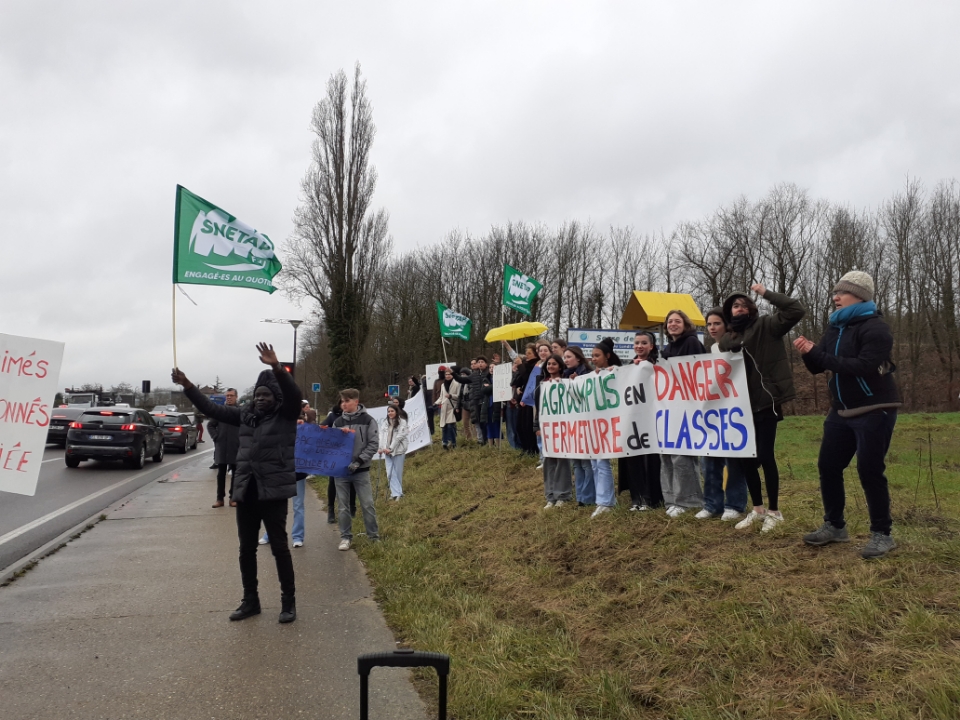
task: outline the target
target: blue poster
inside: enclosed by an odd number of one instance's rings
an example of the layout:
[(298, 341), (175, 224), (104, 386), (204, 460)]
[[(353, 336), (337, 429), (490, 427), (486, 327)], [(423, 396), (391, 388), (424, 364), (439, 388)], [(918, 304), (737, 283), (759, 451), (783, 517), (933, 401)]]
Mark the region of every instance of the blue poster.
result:
[(306, 423), (298, 425), (295, 449), (295, 464), (297, 472), (334, 477), (345, 477), (349, 475), (347, 468), (352, 462), (355, 432), (336, 428), (328, 428)]
[(522, 396), (521, 401), (527, 406), (533, 407), (535, 404), (535, 396), (536, 382), (541, 372), (541, 368), (539, 366), (535, 366), (532, 370)]

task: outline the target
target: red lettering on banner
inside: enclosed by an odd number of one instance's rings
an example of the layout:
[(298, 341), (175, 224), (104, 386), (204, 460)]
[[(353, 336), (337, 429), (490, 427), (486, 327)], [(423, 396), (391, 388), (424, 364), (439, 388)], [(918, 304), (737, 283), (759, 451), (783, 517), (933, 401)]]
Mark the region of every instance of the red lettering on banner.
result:
[[(680, 374), (683, 385), (684, 395), (685, 400), (692, 398), (695, 399), (703, 399), (698, 397), (697, 386), (695, 379), (695, 367), (691, 367), (691, 363), (681, 362), (679, 365)], [(700, 365), (698, 362), (693, 365)]]
[(610, 446), (608, 434), (609, 426), (607, 419), (603, 418), (598, 418), (596, 421), (597, 428), (600, 441), (601, 452), (607, 453), (610, 452)]
[(620, 417), (615, 417), (611, 419), (611, 431), (613, 451), (617, 453), (624, 452), (618, 441), (621, 435), (619, 428)]
[(724, 360), (720, 359), (716, 359), (714, 363), (717, 383), (719, 389), (725, 398), (734, 397), (739, 397), (735, 386), (730, 376), (732, 372), (732, 367)]
[(655, 390), (658, 400), (664, 400), (670, 385), (668, 375), (665, 369), (660, 365), (654, 365), (654, 376)]
[(681, 382), (677, 377), (675, 370), (671, 367), (670, 376), (672, 384), (672, 388), (668, 399), (673, 401), (679, 392), (682, 400), (689, 400), (685, 393)]
[(712, 384), (710, 372), (713, 365), (712, 359), (707, 361), (703, 362), (703, 370), (704, 374), (703, 389), (705, 399), (709, 401), (720, 399), (720, 395), (716, 393), (711, 393), (711, 384)]

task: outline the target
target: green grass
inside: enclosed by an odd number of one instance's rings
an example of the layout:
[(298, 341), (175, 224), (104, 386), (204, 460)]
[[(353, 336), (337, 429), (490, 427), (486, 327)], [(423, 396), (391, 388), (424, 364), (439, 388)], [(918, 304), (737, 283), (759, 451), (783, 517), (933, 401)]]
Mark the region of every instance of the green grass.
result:
[[(588, 511), (571, 506), (543, 512), (542, 479), (533, 459), (470, 444), (451, 453), (435, 447), (408, 457), (401, 503), (377, 502), (384, 543), (357, 543), (388, 621), (400, 640), (416, 648), (448, 653), (453, 661), (450, 689), (451, 718), (580, 718), (789, 718), (856, 719), (957, 718), (960, 705), (960, 615), (957, 610), (960, 563), (960, 414), (901, 416), (888, 459), (897, 551), (881, 561), (864, 562), (857, 553), (869, 533), (865, 505), (854, 469), (847, 470), (848, 522), (853, 543), (817, 549), (803, 546), (800, 535), (822, 522), (816, 470), (822, 419), (792, 416), (783, 422), (778, 439), (784, 524), (770, 535), (734, 530), (729, 523), (695, 520), (690, 513), (672, 521), (662, 513), (629, 513), (623, 501), (616, 511), (591, 521)], [(424, 697), (435, 697), (435, 680), (424, 672)]]

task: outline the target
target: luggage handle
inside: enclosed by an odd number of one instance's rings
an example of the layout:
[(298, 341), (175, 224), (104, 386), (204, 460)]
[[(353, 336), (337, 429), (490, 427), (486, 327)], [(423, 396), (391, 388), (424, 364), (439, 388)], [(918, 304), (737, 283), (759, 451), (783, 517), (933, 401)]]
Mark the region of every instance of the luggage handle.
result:
[(440, 653), (417, 651), (410, 649), (401, 649), (388, 652), (367, 653), (358, 657), (357, 664), (361, 687), (361, 699), (360, 714), (361, 720), (368, 720), (368, 683), (370, 671), (376, 666), (389, 667), (432, 667), (437, 671), (439, 682), (439, 720), (445, 720), (446, 716), (447, 686), (447, 678), (449, 674), (450, 660), (449, 656)]

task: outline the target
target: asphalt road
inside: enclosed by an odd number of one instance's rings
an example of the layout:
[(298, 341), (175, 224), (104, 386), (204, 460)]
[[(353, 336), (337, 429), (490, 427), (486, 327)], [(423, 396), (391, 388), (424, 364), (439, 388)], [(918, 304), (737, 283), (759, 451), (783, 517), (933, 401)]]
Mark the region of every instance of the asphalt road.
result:
[(117, 462), (84, 461), (77, 469), (65, 467), (63, 449), (48, 444), (45, 450), (36, 493), (33, 497), (7, 493), (0, 494), (0, 569), (6, 568), (59, 535), (101, 511), (130, 493), (184, 464), (199, 460), (206, 464), (212, 462), (213, 443), (209, 441), (184, 455), (175, 452), (166, 454), (162, 463), (154, 463), (148, 458), (143, 470), (132, 470)]

